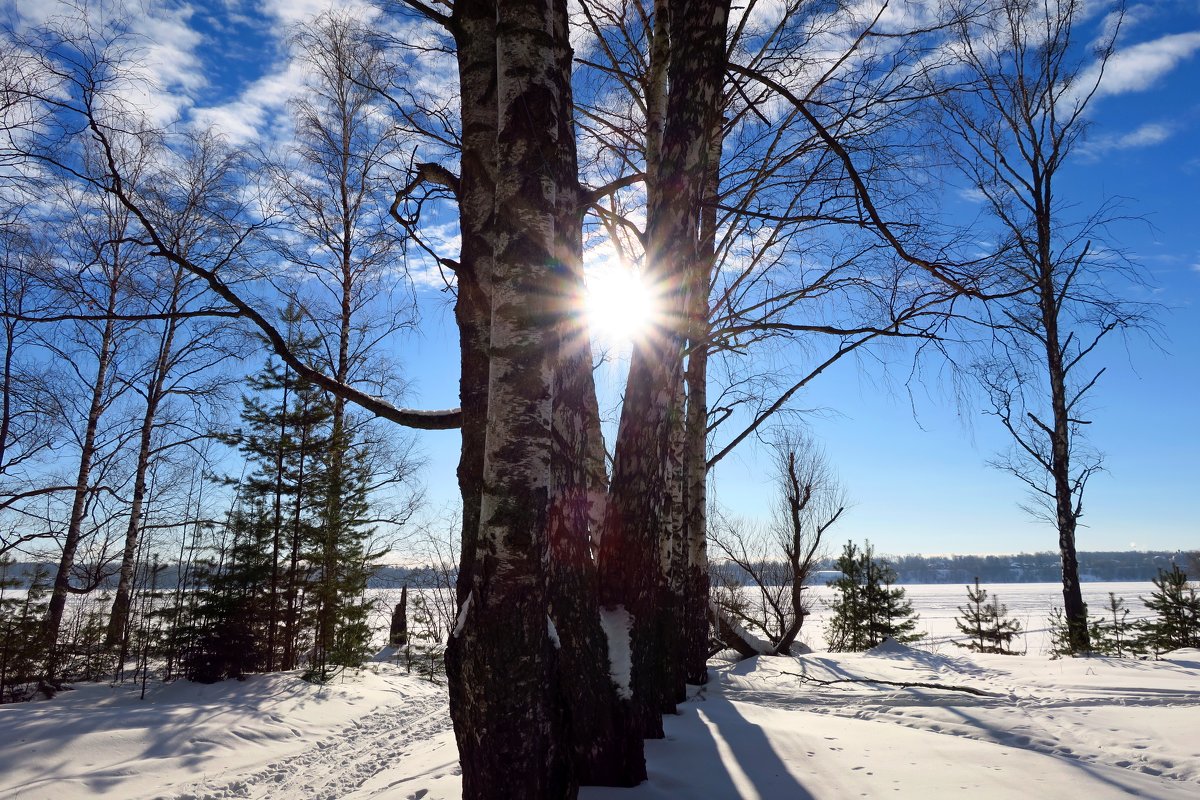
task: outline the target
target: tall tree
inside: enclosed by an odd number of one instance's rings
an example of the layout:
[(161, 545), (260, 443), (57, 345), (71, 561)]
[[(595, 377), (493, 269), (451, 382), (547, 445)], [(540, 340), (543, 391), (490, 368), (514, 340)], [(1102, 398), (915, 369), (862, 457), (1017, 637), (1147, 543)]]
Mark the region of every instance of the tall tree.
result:
[(1061, 175), (1086, 128), (1086, 112), (1095, 97), (1121, 27), (1122, 9), (1092, 47), (1079, 40), (1085, 5), (1078, 0), (996, 0), (978, 25), (961, 25), (955, 49), (966, 85), (959, 91), (939, 95), (948, 150), (971, 185), (980, 193), (1003, 242), (1005, 276), (1010, 299), (989, 317), (992, 350), (977, 363), (977, 374), (992, 401), (992, 412), (1014, 440), (1012, 452), (994, 463), (1023, 481), (1032, 496), (1031, 512), (1050, 521), (1057, 530), (1069, 650), (1081, 654), (1089, 649), (1087, 610), (1080, 590), (1076, 538), (1087, 482), (1102, 466), (1101, 456), (1086, 443), (1087, 401), (1105, 371), (1093, 365), (1097, 348), (1108, 335), (1148, 324), (1149, 307), (1117, 295), (1112, 278), (1141, 283), (1143, 277), (1114, 250), (1095, 244), (1114, 211), (1106, 201), (1081, 217), (1061, 190)]
[[(56, 281), (65, 300), (99, 310), (99, 318), (69, 320), (70, 335), (43, 338), (44, 347), (66, 365), (78, 383), (77, 395), (73, 391), (62, 401), (73, 406), (65, 415), (75, 421), (75, 478), (70, 491), (71, 502), (59, 534), (60, 555), (51, 590), (44, 630), (48, 654), (45, 681), (54, 686), (60, 665), (57, 644), (63, 622), (68, 594), (90, 592), (100, 580), (94, 574), (83, 586), (72, 584), (78, 554), (87, 534), (86, 521), (102, 488), (101, 480), (120, 451), (126, 434), (121, 427), (103, 426), (104, 418), (129, 387), (128, 362), (132, 348), (133, 325), (118, 318), (141, 304), (133, 290), (136, 269), (144, 262), (144, 252), (127, 243), (132, 219), (128, 211), (110, 196), (90, 193), (67, 184), (63, 192), (67, 213), (63, 253), (64, 263)], [(145, 164), (130, 164), (130, 178), (137, 176)], [(89, 163), (99, 169), (94, 152)]]
[[(136, 451), (124, 545), (105, 640), (110, 648), (121, 642), (126, 634), (133, 595), (133, 579), (148, 500), (153, 466), (181, 448), (198, 457), (200, 443), (205, 437), (204, 420), (190, 419), (174, 407), (181, 398), (196, 411), (221, 398), (223, 381), (213, 370), (234, 353), (223, 322), (205, 318), (207, 292), (201, 280), (181, 266), (164, 264), (161, 270), (151, 270), (137, 282), (136, 290), (144, 297), (145, 339), (151, 342), (135, 390), (144, 402), (137, 437)], [(172, 168), (156, 171), (153, 208), (175, 249), (192, 257), (214, 244), (205, 239), (216, 234), (205, 217), (202, 201), (212, 140), (200, 139), (194, 151)]]
[[(295, 31), (291, 44), (300, 61), (312, 71), (303, 94), (291, 102), (296, 131), (292, 149), (271, 171), (282, 211), (280, 224), (286, 231), (276, 245), (294, 266), (296, 278), (284, 288), (313, 329), (316, 346), (310, 355), (311, 363), (340, 384), (361, 386), (375, 394), (399, 394), (400, 387), (382, 353), (395, 334), (415, 318), (406, 272), (399, 267), (402, 241), (387, 213), (392, 200), (389, 164), (403, 156), (399, 129), (383, 112), (370, 82), (382, 66), (383, 54), (360, 21), (347, 13), (325, 12)], [(324, 477), (328, 503), (321, 516), (322, 543), (316, 552), (322, 593), (317, 652), (322, 655), (335, 649), (338, 609), (347, 588), (340, 555), (362, 548), (361, 529), (351, 510), (365, 504), (363, 467), (386, 459), (382, 449), (390, 437), (380, 438), (373, 460), (355, 459), (354, 443), (364, 435), (367, 422), (353, 418), (345, 398), (333, 393), (330, 411), (331, 432)], [(407, 479), (411, 465), (400, 463), (373, 481), (375, 490)], [(394, 458), (403, 461), (404, 449), (398, 447)]]
[(27, 504), (70, 489), (61, 480), (47, 480), (46, 467), (62, 437), (62, 422), (45, 359), (37, 357), (37, 321), (52, 313), (55, 296), (46, 275), (52, 261), (48, 243), (34, 233), (34, 224), (25, 210), (17, 206), (0, 217), (0, 486), (0, 518), (5, 520), (0, 530), (0, 554), (50, 535), (40, 526), (30, 529), (23, 512)]

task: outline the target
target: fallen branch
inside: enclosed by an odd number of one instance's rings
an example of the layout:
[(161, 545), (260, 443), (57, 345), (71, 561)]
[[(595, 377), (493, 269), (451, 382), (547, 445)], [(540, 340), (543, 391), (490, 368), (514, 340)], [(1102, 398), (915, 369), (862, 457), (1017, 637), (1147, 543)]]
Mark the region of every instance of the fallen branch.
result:
[(960, 692), (983, 697), (1003, 697), (1004, 695), (988, 692), (971, 687), (923, 682), (903, 682), (864, 678), (845, 678), (824, 680), (801, 674), (782, 670), (778, 670), (779, 673), (800, 678), (804, 682), (815, 683), (824, 686), (841, 683), (869, 683), (880, 684), (902, 688), (924, 688)]

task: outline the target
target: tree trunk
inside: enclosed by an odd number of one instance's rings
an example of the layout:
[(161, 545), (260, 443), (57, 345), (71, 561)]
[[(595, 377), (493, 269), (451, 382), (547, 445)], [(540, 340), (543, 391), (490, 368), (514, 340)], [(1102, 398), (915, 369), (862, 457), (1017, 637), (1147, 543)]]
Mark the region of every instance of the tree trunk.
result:
[[(171, 358), (177, 321), (176, 317), (169, 317), (165, 322), (154, 367), (146, 388), (146, 405), (139, 433), (139, 442), (131, 503), (119, 576), (105, 637), (105, 648), (114, 648), (124, 640), (131, 605), (133, 576), (150, 463), (152, 438)], [(181, 277), (177, 275), (175, 287), (176, 292)]]
[(462, 770), (464, 798), (558, 798), (575, 796), (569, 745), (564, 746), (557, 659), (549, 620), (545, 567), (550, 554), (552, 412), (556, 359), (554, 336), (546, 333), (547, 320), (553, 319), (554, 303), (546, 288), (556, 285), (555, 247), (559, 178), (553, 147), (572, 145), (557, 139), (569, 99), (555, 48), (558, 16), (566, 14), (565, 4), (551, 0), (518, 0), (499, 4), (495, 32), (497, 137), (488, 411), (478, 534), (470, 553), (470, 586), (455, 628), (457, 687), (451, 695)]
[(716, 201), (719, 187), (722, 136), (719, 123), (714, 129), (700, 215), (700, 239), (688, 289), (688, 360), (684, 379), (687, 392), (684, 456), (684, 500), (686, 552), (683, 605), (683, 669), (686, 682), (694, 684), (706, 684), (709, 641), (708, 613), (710, 598), (709, 569), (707, 554), (707, 429), (708, 419), (707, 396), (707, 372), (709, 337), (709, 295), (716, 255), (715, 250), (717, 227)]
[[(460, 90), (462, 135), (458, 200), (461, 246), (456, 275), (455, 315), (460, 337), (460, 403), (462, 411), (461, 450), (457, 474), (463, 504), (460, 561), (456, 585), (456, 597), (460, 617), (468, 613), (476, 565), (483, 555), (479, 552), (480, 514), (483, 491), (484, 450), (488, 420), (488, 355), (491, 315), (492, 236), (495, 204), (497, 106), (496, 89), (495, 4), (486, 0), (459, 0), (454, 5), (451, 29), (455, 38)], [(489, 734), (486, 730), (477, 731), (465, 672), (463, 638), (452, 634), (445, 654), (451, 715), (461, 750), (483, 747)], [(489, 778), (484, 765), (472, 765), (470, 781), (481, 797)], [(473, 796), (466, 793), (467, 766), (464, 760), (464, 798)]]
[(602, 507), (607, 482), (604, 467), (604, 447), (592, 367), (592, 347), (585, 316), (579, 313), (584, 303), (585, 286), (582, 265), (582, 226), (584, 209), (578, 179), (578, 164), (574, 144), (573, 105), (570, 89), (572, 61), (567, 17), (560, 13), (555, 17), (558, 66), (566, 98), (559, 118), (557, 157), (556, 283), (551, 285), (555, 334), (551, 476), (550, 557), (547, 574), (548, 610), (559, 641), (559, 672), (575, 775), (579, 784), (633, 786), (645, 779), (645, 762), (641, 737), (617, 726), (613, 711), (617, 692), (610, 676), (607, 639), (600, 623), (597, 571), (591, 548), (591, 529)]
[(401, 597), (393, 612), (389, 632), (389, 645), (393, 647), (405, 647), (408, 643), (406, 610), (407, 604), (407, 585), (403, 585)]
[(678, 621), (663, 619), (657, 587), (661, 527), (665, 521), (670, 407), (681, 374), (686, 312), (685, 279), (696, 257), (699, 202), (708, 173), (709, 144), (719, 115), (725, 60), (725, 35), (729, 4), (724, 0), (675, 0), (669, 4), (670, 46), (669, 91), (656, 184), (648, 193), (646, 273), (664, 305), (659, 311), (667, 321), (634, 346), (615, 452), (613, 473), (601, 543), (602, 603), (632, 616), (632, 700), (622, 705), (631, 723), (649, 737), (662, 737), (661, 709), (668, 704), (665, 680), (670, 673), (657, 632)]
[(1076, 532), (1078, 515), (1071, 484), (1070, 445), (1070, 428), (1065, 371), (1062, 350), (1059, 339), (1057, 295), (1049, 253), (1049, 232), (1047, 223), (1045, 234), (1046, 247), (1043, 257), (1043, 279), (1039, 289), (1045, 335), (1048, 375), (1050, 384), (1053, 427), (1051, 437), (1051, 470), (1055, 493), (1056, 526), (1058, 531), (1065, 616), (1070, 650), (1074, 654), (1082, 654), (1091, 650), (1087, 618), (1087, 608), (1082, 598), (1076, 547)]
[(100, 339), (95, 377), (92, 383), (88, 414), (80, 447), (80, 454), (72, 505), (43, 629), (43, 639), (48, 653), (44, 679), (47, 684), (54, 685), (59, 667), (58, 639), (64, 615), (67, 596), (70, 591), (70, 575), (82, 536), (83, 519), (87, 508), (87, 500), (91, 490), (90, 482), (92, 465), (96, 449), (96, 439), (100, 419), (107, 405), (105, 395), (109, 388), (109, 373), (114, 356), (115, 342), (115, 323), (111, 316), (115, 313), (119, 291), (117, 282), (114, 277), (109, 283), (106, 309), (109, 316), (105, 323)]

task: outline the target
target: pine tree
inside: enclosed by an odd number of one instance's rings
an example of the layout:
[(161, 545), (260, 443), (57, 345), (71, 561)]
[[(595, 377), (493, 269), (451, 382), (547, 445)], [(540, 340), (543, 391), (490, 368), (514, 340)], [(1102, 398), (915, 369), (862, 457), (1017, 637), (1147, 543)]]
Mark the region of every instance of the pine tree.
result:
[(8, 555), (0, 558), (0, 703), (18, 701), (26, 698), (37, 679), (44, 659), (44, 640), (42, 636), (42, 623), (47, 607), (47, 593), (49, 586), (49, 571), (40, 563), (29, 577), (29, 587), (23, 596), (7, 596), (7, 590), (19, 588), (25, 582), (13, 574), (14, 562)]
[(1076, 654), (1072, 648), (1071, 639), (1071, 633), (1062, 609), (1056, 606), (1051, 606), (1048, 631), (1050, 635), (1049, 655), (1053, 659)]
[(1139, 644), (1137, 634), (1138, 625), (1128, 619), (1130, 611), (1125, 605), (1124, 598), (1117, 597), (1114, 592), (1108, 592), (1107, 617), (1097, 617), (1090, 620), (1090, 640), (1095, 651), (1103, 655), (1121, 657), (1137, 654), (1143, 650), (1143, 646)]
[(1177, 565), (1172, 565), (1172, 571), (1161, 570), (1153, 582), (1156, 588), (1149, 598), (1141, 598), (1147, 607), (1156, 613), (1156, 618), (1146, 625), (1142, 639), (1147, 648), (1159, 653), (1181, 648), (1200, 647), (1200, 597), (1197, 593), (1197, 588), (1188, 582), (1186, 574), (1181, 571)]
[(826, 639), (830, 650), (837, 652), (851, 652), (867, 649), (865, 632), (866, 628), (861, 585), (866, 581), (862, 573), (860, 553), (854, 543), (848, 541), (834, 566), (842, 573), (840, 577), (828, 583), (837, 593), (830, 607), (832, 612), (826, 632)]
[(866, 587), (867, 606), (869, 611), (870, 630), (868, 638), (868, 647), (876, 646), (889, 637), (899, 643), (909, 643), (924, 638), (925, 634), (915, 632), (920, 617), (915, 613), (903, 587), (894, 586), (898, 576), (891, 564), (875, 560), (873, 548), (868, 542), (863, 553), (868, 580)]
[(310, 675), (319, 680), (327, 679), (329, 667), (360, 666), (369, 653), (371, 633), (367, 622), (373, 606), (364, 596), (368, 581), (385, 551), (372, 551), (369, 546), (375, 530), (363, 524), (369, 510), (367, 448), (363, 445), (343, 459), (342, 469), (330, 471), (322, 488), (325, 494), (320, 523), (314, 532), (317, 538), (310, 561), (319, 565), (312, 580), (316, 622), (315, 645)]
[[(241, 479), (226, 481), (237, 486), (244, 513), (255, 508), (269, 529), (269, 571), (261, 587), (267, 611), (265, 637), (265, 670), (295, 669), (299, 664), (313, 610), (308, 593), (316, 564), (324, 563), (314, 552), (328, 495), (325, 466), (330, 450), (329, 422), (331, 407), (327, 394), (271, 358), (260, 371), (247, 379), (248, 392), (243, 396), (240, 429), (221, 438), (228, 443), (236, 445), (253, 470)], [(318, 344), (301, 330), (303, 310), (292, 304), (282, 311), (289, 347), (303, 356)]]
[(195, 611), (195, 646), (181, 658), (184, 676), (190, 680), (209, 683), (265, 670), (269, 662), (267, 631), (271, 620), (271, 597), (261, 591), (269, 582), (273, 566), (271, 556), (273, 536), (270, 514), (261, 506), (238, 507), (231, 513), (225, 527), (231, 543), (227, 551), (220, 553), (219, 561), (198, 567), (198, 579), (203, 584)]
[(896, 574), (891, 565), (875, 559), (873, 547), (868, 541), (861, 552), (852, 542), (848, 542), (834, 565), (843, 575), (829, 584), (837, 593), (830, 607), (833, 612), (826, 631), (827, 643), (832, 651), (862, 651), (880, 644), (888, 637), (902, 644), (922, 639), (925, 634), (915, 632), (919, 617), (915, 614), (903, 588), (894, 586)]
[(968, 600), (966, 605), (957, 607), (960, 614), (954, 621), (959, 631), (970, 638), (968, 643), (955, 642), (956, 646), (966, 648), (976, 652), (985, 652), (986, 644), (986, 631), (991, 628), (992, 621), (987, 600), (988, 591), (981, 588), (978, 577), (976, 577), (974, 587), (966, 585)]
[(997, 596), (993, 595), (992, 600), (988, 602), (988, 592), (981, 587), (977, 576), (974, 587), (967, 585), (968, 605), (957, 607), (962, 616), (954, 621), (961, 632), (972, 638), (968, 643), (955, 642), (956, 646), (967, 648), (975, 652), (1010, 655), (1016, 654), (1009, 645), (1021, 632), (1022, 627), (1019, 621), (1008, 616), (1007, 607), (1001, 604)]

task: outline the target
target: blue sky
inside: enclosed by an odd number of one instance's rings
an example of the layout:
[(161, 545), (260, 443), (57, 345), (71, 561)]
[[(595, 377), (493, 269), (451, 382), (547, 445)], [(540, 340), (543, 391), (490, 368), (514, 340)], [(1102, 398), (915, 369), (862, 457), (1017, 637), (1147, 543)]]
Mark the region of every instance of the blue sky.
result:
[[(1114, 227), (1113, 239), (1147, 270), (1154, 288), (1152, 299), (1166, 305), (1159, 344), (1137, 337), (1109, 344), (1097, 359), (1109, 368), (1095, 394), (1091, 439), (1106, 455), (1107, 470), (1089, 485), (1079, 549), (1167, 549), (1200, 547), (1200, 369), (1200, 42), (1200, 0), (1131, 3), (1126, 28), (1091, 113), (1092, 130), (1067, 174), (1064, 190), (1085, 209), (1104, 197), (1126, 197), (1125, 210), (1143, 219)], [(810, 428), (845, 483), (852, 506), (834, 536), (871, 539), (881, 552), (1006, 552), (1054, 549), (1056, 536), (1046, 524), (1031, 521), (1018, 506), (1023, 496), (1017, 481), (986, 466), (987, 459), (1008, 445), (994, 421), (981, 415), (982, 398), (959, 404), (933, 361), (925, 364), (930, 381), (910, 394), (902, 384), (911, 364), (906, 352), (894, 351), (885, 370), (875, 362), (839, 364), (815, 383), (798, 405), (823, 410), (810, 418)], [(213, 0), (207, 3), (141, 3), (133, 26), (150, 44), (144, 64), (161, 86), (150, 99), (159, 121), (216, 126), (235, 142), (265, 142), (287, 135), (286, 100), (301, 84), (304, 74), (288, 59), (285, 38), (290, 25), (328, 6), (326, 0)], [(406, 405), (435, 408), (457, 405), (456, 336), (446, 294), (425, 288), (422, 329), (397, 355), (414, 384)], [(733, 513), (755, 517), (769, 504), (769, 459), (750, 446), (730, 457), (716, 472), (716, 497)], [(456, 433), (420, 434), (429, 462), (428, 491), (435, 508), (455, 501)], [(44, 0), (8, 2), (5, 16), (19, 26), (46, 18), (56, 7)], [(1098, 25), (1110, 3), (1091, 2), (1089, 25)], [(970, 202), (949, 193), (946, 202)]]

